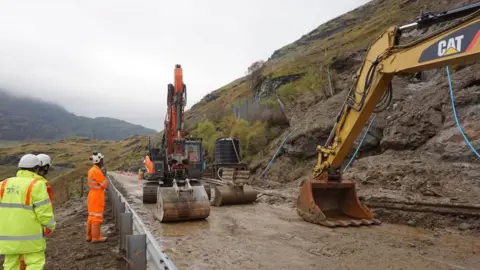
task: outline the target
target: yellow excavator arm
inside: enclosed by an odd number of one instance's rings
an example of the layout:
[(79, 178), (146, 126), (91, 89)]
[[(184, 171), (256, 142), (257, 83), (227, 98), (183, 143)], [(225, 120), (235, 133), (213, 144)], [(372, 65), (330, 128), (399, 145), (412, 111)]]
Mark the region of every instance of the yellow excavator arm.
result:
[[(297, 212), (304, 220), (326, 226), (351, 226), (379, 224), (381, 222), (373, 218), (373, 214), (366, 206), (361, 204), (356, 196), (355, 185), (353, 181), (342, 178), (339, 170), (344, 160), (351, 150), (357, 137), (362, 130), (372, 113), (381, 109), (392, 97), (391, 82), (395, 74), (408, 73), (413, 73), (454, 64), (461, 64), (480, 59), (480, 3), (450, 11), (434, 14), (424, 14), (417, 22), (401, 27), (391, 27), (377, 39), (371, 45), (357, 74), (355, 85), (349, 93), (325, 146), (318, 146), (318, 161), (313, 171), (313, 179), (303, 182), (297, 202)], [(402, 30), (412, 27), (423, 27), (446, 21), (452, 21), (450, 25), (425, 37), (405, 45), (398, 45)]]

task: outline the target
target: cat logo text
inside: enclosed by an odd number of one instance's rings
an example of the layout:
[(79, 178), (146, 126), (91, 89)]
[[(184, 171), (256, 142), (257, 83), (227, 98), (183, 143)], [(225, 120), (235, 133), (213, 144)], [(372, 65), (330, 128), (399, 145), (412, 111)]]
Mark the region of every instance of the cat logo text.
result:
[(461, 52), (462, 46), (462, 40), (464, 39), (464, 35), (460, 35), (460, 36), (450, 38), (447, 40), (443, 40), (439, 41), (438, 46), (438, 56), (441, 57), (450, 55)]
[(423, 50), (418, 60), (419, 63), (427, 62), (439, 59), (444, 57), (448, 57), (459, 54), (471, 52), (473, 49), (478, 48), (480, 41), (480, 20), (469, 25), (459, 29), (453, 32), (439, 40), (433, 43), (429, 46)]

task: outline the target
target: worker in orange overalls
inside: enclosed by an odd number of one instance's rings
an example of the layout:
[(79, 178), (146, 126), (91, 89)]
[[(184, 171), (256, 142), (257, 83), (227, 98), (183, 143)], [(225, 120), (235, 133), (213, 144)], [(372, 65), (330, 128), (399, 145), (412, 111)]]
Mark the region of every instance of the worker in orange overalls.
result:
[(87, 233), (86, 240), (94, 243), (107, 241), (106, 237), (101, 236), (101, 225), (103, 222), (103, 216), (105, 204), (105, 195), (104, 191), (108, 188), (108, 181), (102, 171), (104, 156), (100, 153), (94, 152), (90, 159), (94, 165), (91, 168), (88, 172), (88, 185), (90, 189), (88, 195), (87, 203), (88, 207)]

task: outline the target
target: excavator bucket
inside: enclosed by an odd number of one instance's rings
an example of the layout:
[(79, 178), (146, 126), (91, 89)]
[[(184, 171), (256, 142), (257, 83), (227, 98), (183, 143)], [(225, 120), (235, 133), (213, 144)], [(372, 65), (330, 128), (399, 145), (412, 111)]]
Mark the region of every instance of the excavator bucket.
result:
[(230, 184), (227, 185), (216, 185), (214, 191), (215, 192), (214, 199), (211, 204), (215, 206), (227, 205), (242, 204), (247, 204), (255, 202), (257, 198), (257, 191), (253, 189), (250, 185), (246, 185), (246, 181), (248, 181), (251, 173), (247, 170), (236, 170), (233, 168), (224, 168), (222, 174), (222, 179)]
[(220, 186), (214, 185), (214, 199), (211, 205), (217, 206), (226, 205), (243, 204), (247, 204), (255, 202), (257, 198), (257, 191), (252, 188), (252, 187), (248, 185), (238, 186)]
[(174, 183), (172, 187), (159, 187), (157, 194), (157, 208), (155, 214), (155, 218), (161, 222), (178, 221), (201, 219), (204, 219), (208, 217), (210, 213), (210, 203), (207, 194), (203, 185), (195, 185), (191, 186), (190, 182), (186, 181), (186, 185), (179, 187), (174, 180)]
[(307, 180), (302, 183), (301, 189), (297, 201), (297, 212), (305, 221), (329, 227), (342, 227), (368, 225), (378, 225), (382, 222), (373, 218), (373, 213), (366, 206), (361, 204), (356, 194), (355, 183), (350, 180), (342, 180), (339, 182), (328, 182), (325, 174), (318, 179)]

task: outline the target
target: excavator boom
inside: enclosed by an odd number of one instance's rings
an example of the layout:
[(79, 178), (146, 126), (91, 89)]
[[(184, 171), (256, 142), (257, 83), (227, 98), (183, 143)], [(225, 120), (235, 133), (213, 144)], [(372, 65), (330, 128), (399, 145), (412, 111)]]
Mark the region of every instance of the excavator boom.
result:
[(165, 124), (165, 129), (167, 132), (167, 153), (170, 154), (174, 153), (178, 154), (182, 154), (183, 151), (182, 146), (179, 142), (184, 136), (184, 133), (182, 124), (184, 120), (184, 108), (186, 104), (186, 88), (183, 82), (183, 71), (180, 65), (176, 65), (174, 72), (174, 85), (169, 84), (168, 89), (169, 101), (170, 101), (168, 109), (169, 119)]
[[(339, 170), (344, 160), (351, 150), (356, 139), (362, 130), (372, 113), (381, 110), (378, 106), (385, 108), (392, 95), (391, 81), (396, 74), (413, 73), (454, 64), (459, 64), (480, 59), (480, 3), (452, 11), (435, 14), (423, 15), (417, 22), (401, 27), (391, 27), (377, 39), (371, 45), (359, 70), (353, 91), (349, 93), (325, 146), (317, 146), (318, 156), (318, 161), (313, 171), (313, 179), (303, 182), (297, 202), (297, 212), (304, 220), (326, 226), (352, 226), (378, 224), (381, 222), (373, 218), (373, 214), (366, 206), (361, 204), (356, 195), (355, 184), (352, 180), (343, 179)], [(446, 16), (449, 20), (458, 19), (450, 25), (425, 37), (405, 45), (398, 45), (402, 30), (410, 27), (430, 25), (434, 24), (435, 20), (446, 21)]]

